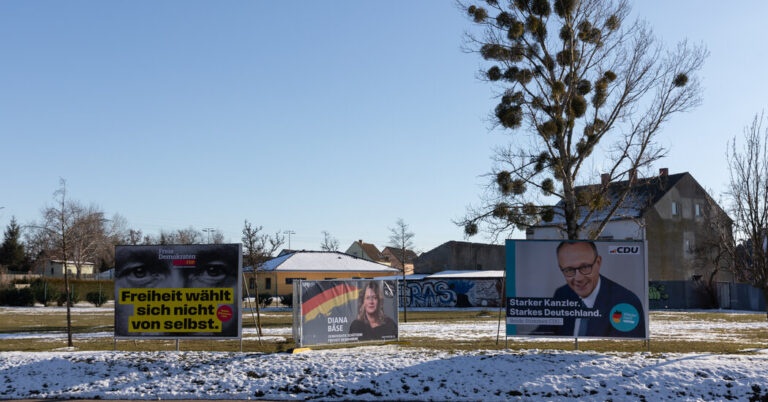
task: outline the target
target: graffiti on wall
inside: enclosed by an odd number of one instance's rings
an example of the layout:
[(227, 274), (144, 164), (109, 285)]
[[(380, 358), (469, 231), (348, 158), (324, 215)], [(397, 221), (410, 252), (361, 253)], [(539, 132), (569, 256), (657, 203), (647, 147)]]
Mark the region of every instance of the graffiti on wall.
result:
[(649, 284), (649, 300), (653, 301), (655, 300), (659, 301), (664, 300), (668, 300), (669, 296), (666, 292), (665, 286), (661, 284)]
[(501, 298), (501, 281), (492, 279), (481, 279), (477, 280), (467, 279), (450, 279), (446, 280), (432, 280), (408, 281), (406, 296), (408, 307), (499, 307)]

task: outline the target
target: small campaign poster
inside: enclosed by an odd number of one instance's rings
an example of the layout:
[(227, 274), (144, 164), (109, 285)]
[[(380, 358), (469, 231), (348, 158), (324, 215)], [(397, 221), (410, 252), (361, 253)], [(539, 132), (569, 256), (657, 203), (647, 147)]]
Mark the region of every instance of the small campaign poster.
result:
[(300, 346), (394, 340), (398, 340), (397, 289), (395, 280), (325, 280), (321, 281), (300, 281), (300, 304), (293, 307), (299, 310), (301, 319)]
[(648, 338), (648, 317), (647, 264), (645, 241), (608, 241), (506, 240), (506, 327), (508, 336), (552, 336), (578, 338)]
[(241, 338), (240, 294), (242, 265), (240, 244), (115, 246), (115, 337), (142, 338), (172, 338), (189, 337), (212, 338)]

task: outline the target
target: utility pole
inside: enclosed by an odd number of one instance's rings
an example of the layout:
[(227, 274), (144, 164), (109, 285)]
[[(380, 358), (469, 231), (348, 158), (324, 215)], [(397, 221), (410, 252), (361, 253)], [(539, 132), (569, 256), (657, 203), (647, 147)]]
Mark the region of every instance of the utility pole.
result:
[(296, 232), (291, 230), (287, 230), (287, 231), (283, 232), (288, 235), (288, 249), (291, 250), (291, 235), (295, 234)]
[(207, 227), (209, 228), (203, 228), (202, 231), (206, 233), (207, 233), (207, 243), (210, 244), (211, 237), (211, 233), (215, 231), (215, 229), (213, 228)]

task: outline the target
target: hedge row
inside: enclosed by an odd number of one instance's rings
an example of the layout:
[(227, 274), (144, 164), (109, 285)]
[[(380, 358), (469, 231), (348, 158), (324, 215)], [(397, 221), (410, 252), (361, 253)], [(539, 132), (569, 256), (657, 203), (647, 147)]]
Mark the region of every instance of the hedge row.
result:
[[(0, 305), (13, 306), (30, 306), (37, 302), (46, 305), (54, 303), (60, 306), (64, 305), (66, 296), (63, 278), (34, 279), (28, 288), (17, 289), (13, 287), (0, 289)], [(70, 279), (70, 298), (72, 305), (84, 299), (87, 301), (98, 306), (114, 298), (114, 284), (112, 280), (82, 280)]]
[(0, 305), (13, 306), (33, 306), (35, 299), (32, 290), (29, 288), (23, 288), (19, 289), (11, 287), (12, 288), (4, 288), (0, 289)]

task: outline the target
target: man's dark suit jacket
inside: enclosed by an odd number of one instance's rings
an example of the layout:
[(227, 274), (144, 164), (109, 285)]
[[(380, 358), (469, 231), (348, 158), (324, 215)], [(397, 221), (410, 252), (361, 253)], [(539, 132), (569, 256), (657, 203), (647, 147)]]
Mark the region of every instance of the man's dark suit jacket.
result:
[[(604, 336), (609, 337), (623, 337), (642, 338), (646, 337), (645, 330), (645, 315), (640, 300), (634, 293), (615, 282), (601, 275), (600, 290), (592, 308), (600, 311), (602, 317), (582, 319), (587, 321), (587, 332), (585, 336), (596, 337)], [(625, 332), (617, 330), (611, 323), (610, 313), (612, 308), (621, 303), (631, 304), (639, 313), (639, 323), (633, 330)], [(573, 336), (576, 317), (566, 317), (562, 326), (541, 325), (531, 334), (544, 335), (558, 335)], [(566, 284), (556, 290), (553, 298), (581, 301), (580, 297)]]

